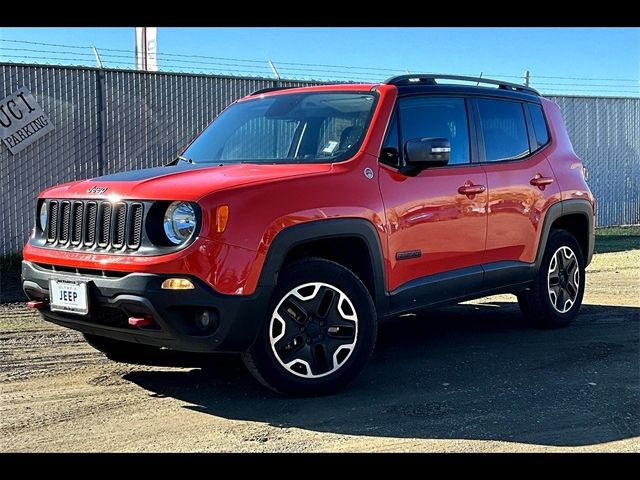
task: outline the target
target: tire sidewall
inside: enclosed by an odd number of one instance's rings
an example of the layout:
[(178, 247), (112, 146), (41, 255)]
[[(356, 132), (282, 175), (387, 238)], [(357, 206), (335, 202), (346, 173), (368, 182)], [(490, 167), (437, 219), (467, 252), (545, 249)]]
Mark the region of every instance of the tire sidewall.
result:
[[(300, 396), (330, 394), (344, 387), (360, 372), (371, 356), (375, 345), (377, 326), (375, 307), (367, 289), (357, 276), (343, 266), (327, 260), (318, 259), (296, 262), (281, 273), (279, 283), (275, 290), (258, 337), (251, 350), (255, 365), (263, 379), (270, 387), (281, 393)], [(334, 286), (342, 291), (351, 301), (358, 316), (358, 335), (355, 347), (345, 364), (336, 371), (324, 377), (316, 378), (305, 378), (297, 376), (287, 370), (278, 362), (271, 348), (269, 330), (273, 313), (280, 300), (293, 289), (303, 284), (311, 282), (321, 282)]]
[[(569, 324), (576, 316), (581, 306), (584, 294), (586, 280), (584, 259), (582, 251), (576, 239), (569, 233), (563, 230), (556, 230), (551, 232), (540, 268), (537, 283), (537, 288), (542, 301), (542, 305), (545, 312), (552, 324), (561, 326)], [(569, 247), (574, 253), (578, 262), (579, 274), (579, 280), (578, 293), (573, 305), (567, 312), (563, 313), (558, 312), (554, 307), (549, 297), (548, 288), (548, 270), (553, 256), (557, 250), (564, 246)]]

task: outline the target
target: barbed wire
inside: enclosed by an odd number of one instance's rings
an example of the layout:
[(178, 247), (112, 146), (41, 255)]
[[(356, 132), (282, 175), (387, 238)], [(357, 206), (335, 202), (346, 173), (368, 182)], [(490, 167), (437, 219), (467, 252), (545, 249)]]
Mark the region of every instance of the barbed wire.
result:
[[(212, 56), (166, 52), (157, 52), (156, 58), (162, 71), (168, 68), (172, 71), (189, 73), (240, 74), (262, 78), (272, 77), (273, 73), (270, 63), (266, 60)], [(409, 73), (410, 69), (327, 64), (319, 63), (289, 62), (273, 60), (280, 76), (285, 75), (287, 79), (324, 81), (339, 80), (376, 82), (384, 80), (383, 75)], [(77, 62), (76, 66), (92, 66), (95, 52), (86, 52), (93, 46), (84, 46), (9, 39), (0, 39), (0, 58), (4, 57), (43, 61), (48, 65), (57, 65), (50, 61)], [(639, 79), (586, 77), (571, 77), (536, 75), (529, 75), (530, 85), (545, 91), (628, 93), (640, 94)], [(114, 68), (135, 69), (136, 55), (143, 55), (132, 50), (102, 47), (95, 47), (103, 64), (118, 65)], [(524, 79), (522, 75), (486, 73), (483, 76)], [(21, 45), (55, 48), (56, 50), (37, 48), (26, 48)], [(18, 45), (14, 47), (1, 46), (3, 43)], [(478, 74), (462, 73), (459, 75), (474, 76)], [(32, 53), (37, 55), (24, 55), (22, 52)], [(600, 87), (586, 89), (573, 87)], [(592, 82), (616, 82), (614, 83), (590, 83)], [(638, 87), (628, 82), (638, 83)], [(8, 52), (21, 52), (17, 54)]]

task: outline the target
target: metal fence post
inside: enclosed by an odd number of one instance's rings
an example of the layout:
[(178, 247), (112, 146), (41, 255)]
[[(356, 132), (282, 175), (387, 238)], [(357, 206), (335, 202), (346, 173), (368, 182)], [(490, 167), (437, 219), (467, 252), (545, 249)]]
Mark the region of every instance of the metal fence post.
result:
[(104, 174), (105, 154), (106, 122), (105, 76), (105, 73), (103, 69), (97, 69), (97, 103), (98, 113), (97, 117), (98, 129), (98, 142), (99, 146), (98, 153), (98, 176), (102, 176)]

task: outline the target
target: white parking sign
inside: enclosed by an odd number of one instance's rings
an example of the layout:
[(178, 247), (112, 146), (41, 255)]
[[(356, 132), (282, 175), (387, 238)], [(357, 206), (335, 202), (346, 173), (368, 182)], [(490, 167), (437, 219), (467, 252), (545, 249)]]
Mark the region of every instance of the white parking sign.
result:
[(27, 88), (21, 87), (20, 89), (0, 101), (0, 137), (12, 154), (16, 154), (55, 128)]

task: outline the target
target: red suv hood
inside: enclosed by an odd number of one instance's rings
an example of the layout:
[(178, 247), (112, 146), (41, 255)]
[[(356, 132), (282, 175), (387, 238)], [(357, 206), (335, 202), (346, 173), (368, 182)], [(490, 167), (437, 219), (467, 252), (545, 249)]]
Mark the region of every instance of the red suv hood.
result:
[(201, 166), (182, 164), (176, 166), (152, 168), (125, 172), (54, 186), (42, 192), (40, 197), (57, 198), (102, 198), (114, 195), (124, 198), (144, 200), (150, 199), (167, 200), (184, 200), (195, 201), (209, 193), (252, 183), (259, 183), (289, 177), (327, 172), (331, 169), (331, 164), (281, 164), (277, 165), (235, 164), (223, 166)]

